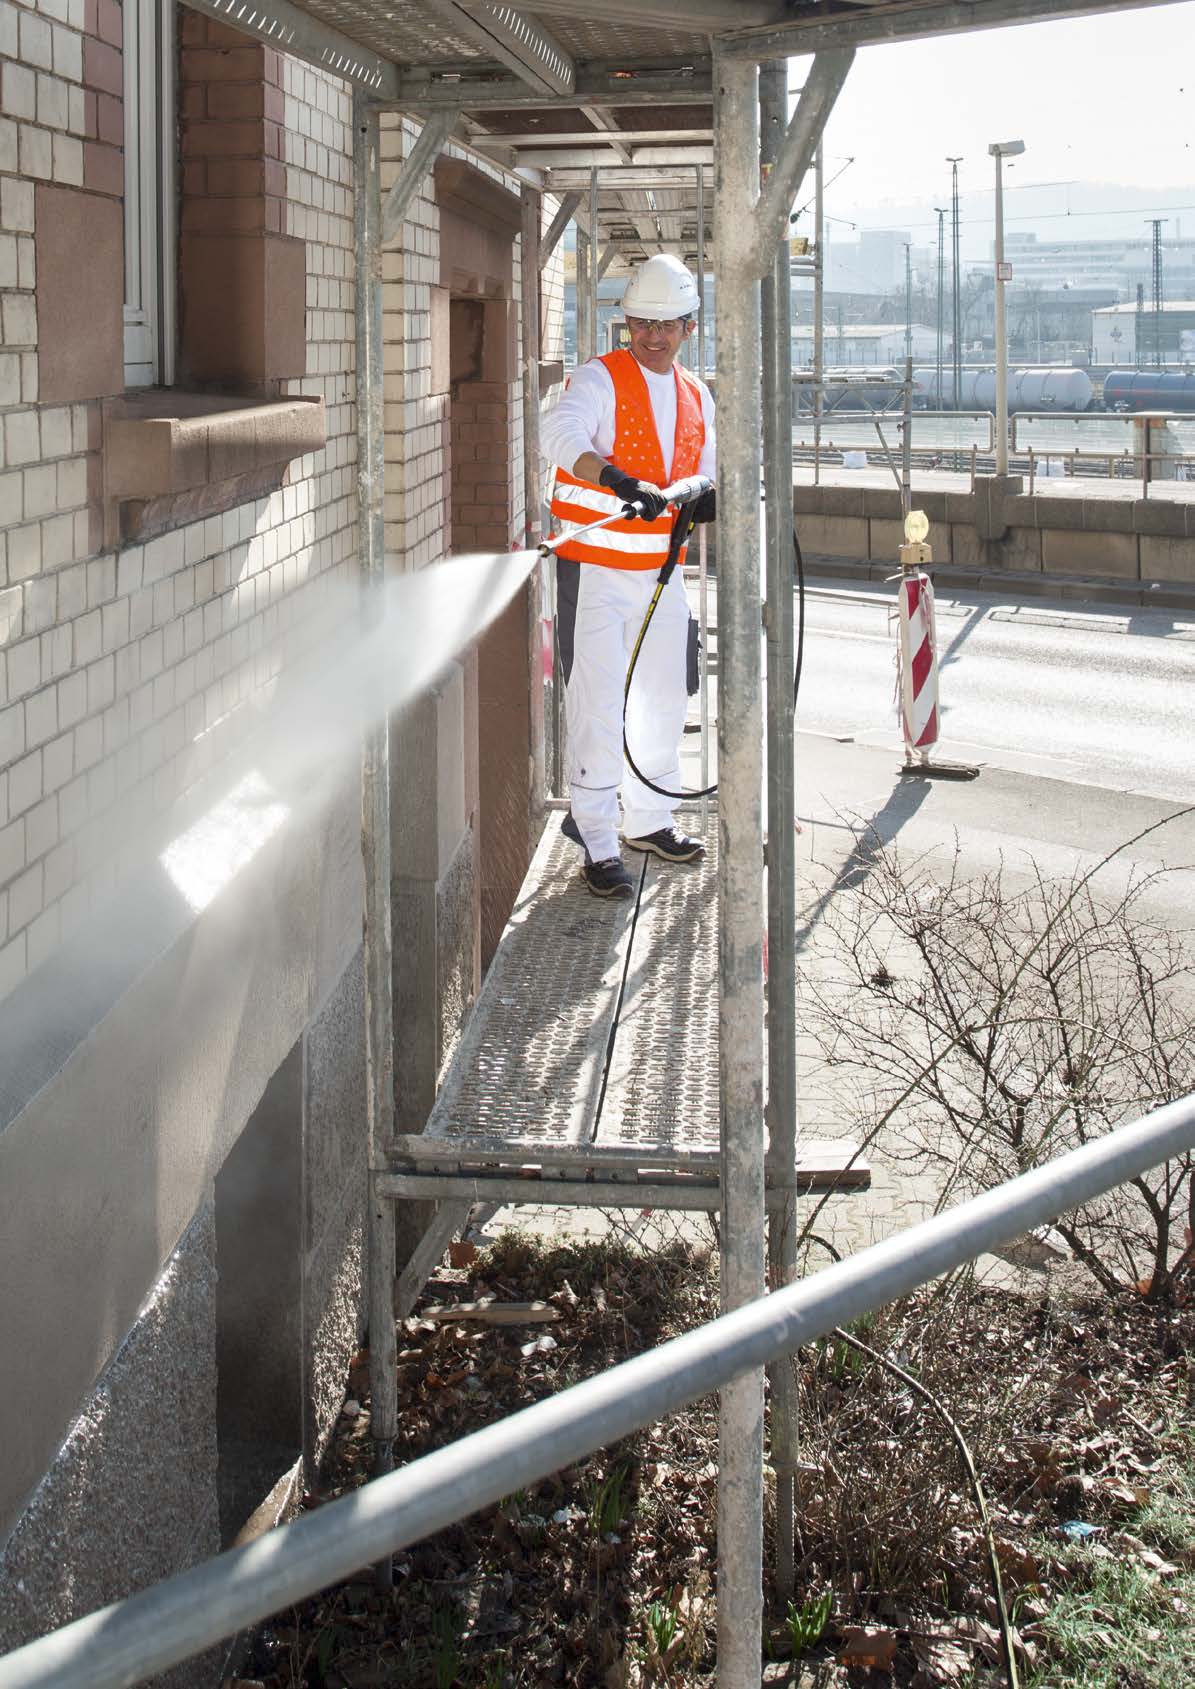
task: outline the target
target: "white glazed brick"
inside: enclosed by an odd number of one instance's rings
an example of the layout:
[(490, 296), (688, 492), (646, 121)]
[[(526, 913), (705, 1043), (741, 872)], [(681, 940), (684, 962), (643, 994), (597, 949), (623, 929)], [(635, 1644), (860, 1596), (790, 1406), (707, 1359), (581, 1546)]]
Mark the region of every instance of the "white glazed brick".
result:
[[(42, 454), (45, 459), (53, 459), (66, 456), (72, 452), (73, 428), (71, 407), (44, 408), (40, 417)], [(79, 463), (85, 467), (85, 459), (77, 459)]]
[(82, 186), (84, 178), (84, 156), (82, 142), (67, 135), (55, 134), (52, 140), (52, 173), (54, 182), (68, 186)]
[(9, 59), (0, 68), (0, 108), (7, 114), (17, 118), (32, 119), (36, 112), (36, 75), (33, 69)]
[[(6, 415), (4, 419), (4, 441), (8, 466), (15, 466), (35, 462), (40, 459), (40, 439), (37, 413), (32, 412), (19, 412)], [(5, 295), (5, 319), (9, 302), (21, 299), (21, 295)]]
[(26, 934), (22, 932), (11, 942), (0, 949), (0, 998), (8, 996), (20, 983), (27, 973), (27, 955)]
[(9, 292), (3, 295), (2, 314), (3, 342), (6, 348), (37, 345), (37, 326), (36, 305), (33, 295), (25, 292)]
[(19, 129), (18, 144), (20, 172), (24, 177), (50, 180), (53, 172), (52, 136), (49, 130), (30, 124), (22, 124)]
[(40, 74), (37, 79), (37, 120), (39, 124), (51, 129), (65, 130), (68, 124), (69, 116), (68, 84), (59, 78), (50, 75)]
[(34, 228), (34, 195), (33, 184), (14, 177), (5, 177), (0, 182), (0, 227), (15, 232), (33, 233)]
[(43, 792), (42, 775), (42, 757), (39, 749), (12, 764), (9, 770), (9, 805), (11, 814), (19, 817), (41, 798)]
[(29, 11), (23, 11), (20, 18), (20, 58), (27, 64), (49, 71), (53, 62), (53, 43), (51, 26), (46, 20)]
[(25, 704), (16, 703), (0, 711), (0, 766), (9, 765), (24, 755), (27, 747), (27, 739), (25, 719)]
[(82, 36), (74, 30), (55, 25), (52, 30), (53, 42), (53, 67), (57, 75), (74, 82), (82, 81)]

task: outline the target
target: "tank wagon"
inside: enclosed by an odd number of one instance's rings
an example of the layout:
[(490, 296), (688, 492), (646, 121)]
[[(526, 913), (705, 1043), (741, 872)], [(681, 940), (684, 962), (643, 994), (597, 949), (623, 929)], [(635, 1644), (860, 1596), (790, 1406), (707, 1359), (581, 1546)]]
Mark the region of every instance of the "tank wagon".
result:
[(1195, 374), (1177, 372), (1125, 370), (1113, 370), (1106, 376), (1103, 386), (1104, 409), (1136, 411), (1147, 410), (1195, 412)]
[[(1074, 413), (1086, 411), (1093, 402), (1095, 390), (1085, 370), (1066, 367), (1040, 367), (1008, 370), (1008, 407), (1010, 414), (1017, 411)], [(965, 411), (994, 411), (996, 407), (996, 379), (994, 369), (969, 369), (962, 370), (959, 409)], [(951, 371), (943, 368), (941, 400), (937, 393), (937, 373), (935, 368), (916, 368), (914, 372), (914, 403), (926, 410), (953, 410), (953, 380)]]

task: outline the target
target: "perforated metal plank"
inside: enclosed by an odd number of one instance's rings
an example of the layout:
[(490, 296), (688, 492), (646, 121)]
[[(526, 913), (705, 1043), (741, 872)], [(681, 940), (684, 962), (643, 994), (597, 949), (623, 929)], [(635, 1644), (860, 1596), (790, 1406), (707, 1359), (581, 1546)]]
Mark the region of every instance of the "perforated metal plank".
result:
[[(649, 856), (599, 1124), (599, 1144), (719, 1148), (718, 979), (717, 950), (717, 822), (712, 817), (705, 832), (706, 855), (694, 864), (666, 865)], [(685, 827), (692, 831), (695, 819), (686, 816)]]
[(531, 865), (475, 1007), (427, 1125), (425, 1136), (528, 1137), (547, 1144), (584, 1142), (591, 1135), (602, 1084), (607, 1045), (622, 983), (626, 949), (634, 914), (634, 900), (600, 900), (588, 894), (578, 876), (578, 851), (563, 838), (552, 816)]

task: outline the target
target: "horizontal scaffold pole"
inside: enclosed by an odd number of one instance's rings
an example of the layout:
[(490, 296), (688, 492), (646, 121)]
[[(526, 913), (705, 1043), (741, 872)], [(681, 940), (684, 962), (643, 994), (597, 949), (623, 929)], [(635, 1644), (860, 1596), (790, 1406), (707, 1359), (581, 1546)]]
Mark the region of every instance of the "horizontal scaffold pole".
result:
[(396, 65), (287, 0), (273, 0), (257, 5), (245, 0), (186, 0), (187, 5), (240, 31), (350, 81), (380, 101), (389, 102), (396, 98), (400, 79)]
[(117, 1689), (152, 1676), (406, 1545), (420, 1541), (694, 1401), (1005, 1244), (1195, 1146), (1195, 1097), (1187, 1097), (895, 1236), (403, 1467), (291, 1524), (73, 1623), (0, 1659), (0, 1689)]

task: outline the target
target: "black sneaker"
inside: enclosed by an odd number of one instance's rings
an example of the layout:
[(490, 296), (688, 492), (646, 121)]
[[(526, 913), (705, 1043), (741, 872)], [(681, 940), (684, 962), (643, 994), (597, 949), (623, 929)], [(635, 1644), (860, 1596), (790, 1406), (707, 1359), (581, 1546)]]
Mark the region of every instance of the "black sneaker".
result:
[(673, 825), (658, 830), (649, 835), (639, 838), (628, 838), (624, 841), (630, 849), (645, 853), (650, 853), (667, 862), (684, 863), (699, 859), (704, 853), (705, 847), (701, 841), (684, 834)]
[(587, 859), (580, 872), (588, 889), (593, 895), (601, 897), (630, 898), (634, 892), (632, 879), (619, 856), (595, 863)]

